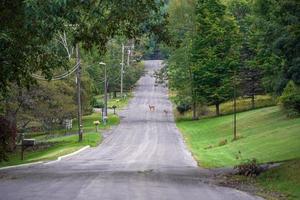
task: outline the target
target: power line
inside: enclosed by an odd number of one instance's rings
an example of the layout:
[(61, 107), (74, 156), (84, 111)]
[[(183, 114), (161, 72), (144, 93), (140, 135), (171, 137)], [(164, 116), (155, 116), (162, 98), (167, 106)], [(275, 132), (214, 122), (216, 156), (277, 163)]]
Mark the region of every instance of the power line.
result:
[[(52, 80), (53, 81), (60, 80), (64, 79), (72, 74), (77, 70), (80, 65), (80, 62), (77, 62), (75, 66), (70, 70), (68, 70), (68, 72), (63, 73), (63, 74), (52, 77), (51, 81)], [(44, 81), (48, 81), (49, 80), (40, 75), (36, 74), (32, 74), (31, 76), (36, 79)]]

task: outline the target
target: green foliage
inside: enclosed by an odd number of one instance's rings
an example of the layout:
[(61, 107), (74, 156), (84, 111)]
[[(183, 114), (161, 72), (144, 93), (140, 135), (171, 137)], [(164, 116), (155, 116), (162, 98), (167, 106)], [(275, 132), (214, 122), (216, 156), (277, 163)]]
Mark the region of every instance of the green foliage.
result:
[(195, 92), (198, 97), (202, 97), (206, 102), (217, 106), (221, 103), (229, 99), (233, 95), (232, 78), (234, 69), (236, 66), (236, 58), (238, 47), (236, 44), (239, 35), (236, 23), (232, 17), (226, 13), (226, 8), (217, 0), (211, 0), (209, 1), (197, 1), (196, 13), (197, 15), (197, 36), (193, 43), (192, 57), (193, 67), (193, 72), (192, 81), (195, 86)]
[[(55, 38), (57, 33), (66, 32), (71, 35), (72, 41), (68, 42), (73, 46), (77, 43), (82, 43), (82, 46), (89, 49), (96, 45), (101, 52), (105, 51), (107, 42), (116, 35), (123, 35), (129, 38), (136, 37), (145, 33), (159, 33), (158, 28), (164, 25), (161, 23), (147, 23), (150, 18), (159, 14), (164, 3), (160, 0), (156, 1), (151, 0), (139, 1), (125, 1), (121, 3), (117, 0), (93, 1), (51, 1), (49, 0), (40, 2), (36, 0), (28, 1), (17, 0), (15, 1), (4, 1), (1, 5), (0, 9), (1, 25), (0, 39), (1, 57), (0, 89), (1, 94), (8, 89), (11, 83), (16, 83), (21, 86), (31, 86), (35, 81), (30, 75), (35, 72), (41, 72), (47, 79), (51, 79), (53, 73), (53, 69), (63, 68), (67, 66), (68, 57), (55, 48)], [(143, 29), (142, 25), (147, 25), (147, 29)]]
[(104, 108), (104, 105), (103, 101), (98, 100), (96, 99), (93, 105), (94, 108)]
[(282, 106), (286, 112), (289, 117), (293, 117), (298, 116), (300, 115), (300, 87), (296, 85), (293, 81), (290, 81), (285, 88), (280, 99), (281, 104), (282, 102)]
[[(259, 32), (257, 45), (258, 49), (258, 57), (267, 73), (273, 77), (273, 90), (280, 95), (289, 80), (293, 80), (296, 84), (300, 84), (299, 51), (300, 34), (299, 33), (299, 20), (300, 14), (299, 5), (299, 1), (295, 0), (286, 0), (282, 1), (272, 0), (265, 1), (261, 0), (257, 0), (254, 4), (254, 14), (256, 17), (256, 22)], [(273, 62), (274, 58), (278, 62)]]

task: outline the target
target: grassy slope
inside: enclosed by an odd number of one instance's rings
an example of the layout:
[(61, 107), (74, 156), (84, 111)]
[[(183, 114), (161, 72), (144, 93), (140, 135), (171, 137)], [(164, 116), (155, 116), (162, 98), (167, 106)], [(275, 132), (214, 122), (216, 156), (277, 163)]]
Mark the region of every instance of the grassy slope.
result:
[[(231, 141), (232, 137), (232, 115), (223, 116), (221, 117), (204, 119), (197, 121), (178, 121), (177, 124), (179, 128), (183, 133), (188, 145), (195, 156), (202, 166), (207, 167), (215, 167), (232, 166), (237, 164), (246, 159), (256, 158), (259, 162), (263, 163), (273, 161), (279, 161), (300, 158), (300, 118), (292, 119), (287, 119), (281, 112), (278, 107), (270, 107), (244, 112), (238, 114), (238, 135), (244, 137), (234, 142)], [(219, 142), (226, 139), (229, 143), (223, 146), (218, 146)], [(240, 150), (242, 159), (236, 159), (236, 156)], [(204, 149), (210, 145), (214, 147), (208, 149)]]

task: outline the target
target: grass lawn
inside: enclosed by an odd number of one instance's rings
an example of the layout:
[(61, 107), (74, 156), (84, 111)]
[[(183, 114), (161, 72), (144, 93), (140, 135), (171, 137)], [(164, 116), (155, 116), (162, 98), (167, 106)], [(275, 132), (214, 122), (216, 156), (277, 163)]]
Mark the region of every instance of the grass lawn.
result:
[[(108, 101), (108, 108), (112, 108), (114, 105), (117, 106), (117, 109), (121, 109), (125, 107), (127, 105), (128, 105), (129, 100), (133, 97), (133, 94), (130, 92), (126, 92), (128, 93), (124, 94), (124, 97), (117, 96), (116, 98), (109, 98)], [(103, 95), (99, 95), (94, 98), (98, 99), (96, 100), (103, 101)]]
[(80, 149), (81, 148), (85, 146), (89, 145), (93, 147), (98, 145), (101, 141), (102, 138), (100, 133), (93, 132), (91, 133), (87, 133), (83, 135), (83, 140), (80, 144), (78, 141), (78, 135), (74, 135), (54, 138), (47, 141), (51, 146), (45, 149), (25, 152), (25, 156), (23, 162), (20, 158), (20, 151), (9, 154), (9, 162), (0, 162), (0, 167), (22, 164), (33, 162), (58, 159), (57, 158), (60, 156), (68, 154)]
[[(239, 113), (237, 119), (237, 126), (238, 134), (241, 138), (239, 140), (232, 142), (232, 128), (233, 116), (229, 115), (220, 117), (210, 118), (194, 121), (177, 121), (177, 125), (183, 134), (187, 144), (195, 157), (199, 162), (201, 166), (208, 167), (224, 167), (233, 166), (242, 162), (248, 159), (256, 158), (260, 163), (264, 163), (274, 161), (281, 161), (300, 158), (300, 118), (291, 119), (287, 119), (277, 106), (275, 106)], [(224, 146), (218, 145), (225, 140), (229, 141)], [(238, 152), (241, 152), (240, 156)]]
[[(78, 135), (76, 134), (66, 136), (64, 130), (59, 130), (56, 132), (54, 132), (50, 135), (46, 133), (31, 134), (26, 137), (35, 138), (37, 142), (46, 142), (50, 147), (38, 149), (34, 151), (30, 150), (25, 152), (25, 159), (22, 161), (20, 158), (20, 153), (19, 151), (9, 154), (9, 162), (0, 162), (0, 167), (22, 164), (33, 162), (57, 159), (60, 156), (68, 154), (80, 149), (85, 146), (89, 145), (93, 147), (97, 146), (102, 140), (101, 133), (95, 133), (96, 129), (93, 123), (94, 121), (99, 120), (101, 121), (101, 113), (94, 113), (90, 115), (83, 116), (83, 123), (84, 129), (83, 140), (80, 144), (78, 141)], [(100, 124), (99, 129), (100, 131), (108, 128), (114, 125), (119, 124), (120, 120), (117, 115), (108, 115), (108, 121), (106, 125)], [(70, 132), (77, 133), (77, 122), (75, 119), (73, 122), (73, 128)]]
[(284, 194), (289, 198), (287, 199), (300, 199), (300, 160), (294, 160), (285, 163), (278, 167), (279, 168), (274, 168), (266, 172), (261, 174), (260, 176), (256, 178), (256, 183), (260, 186), (270, 191), (275, 192), (279, 191), (280, 192)]

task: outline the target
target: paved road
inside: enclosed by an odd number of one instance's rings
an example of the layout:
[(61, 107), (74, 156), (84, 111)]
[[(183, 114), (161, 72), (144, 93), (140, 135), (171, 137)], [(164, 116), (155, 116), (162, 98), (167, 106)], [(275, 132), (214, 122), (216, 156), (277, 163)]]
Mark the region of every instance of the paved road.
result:
[[(99, 147), (87, 150), (73, 156), (54, 163), (37, 165), (29, 167), (0, 171), (0, 199), (7, 200), (16, 200), (20, 199), (31, 200), (84, 200), (88, 199), (107, 200), (203, 200), (253, 200), (258, 198), (233, 189), (215, 186), (207, 181), (210, 171), (198, 168), (194, 159), (186, 148), (180, 135), (174, 124), (172, 113), (165, 114), (163, 110), (171, 111), (171, 104), (167, 96), (167, 89), (161, 86), (154, 87), (154, 78), (150, 75), (161, 66), (161, 61), (146, 61), (147, 75), (141, 78), (134, 97), (127, 108), (121, 113), (122, 121), (120, 125), (111, 131)], [(149, 112), (148, 104), (157, 106), (155, 112)]]

